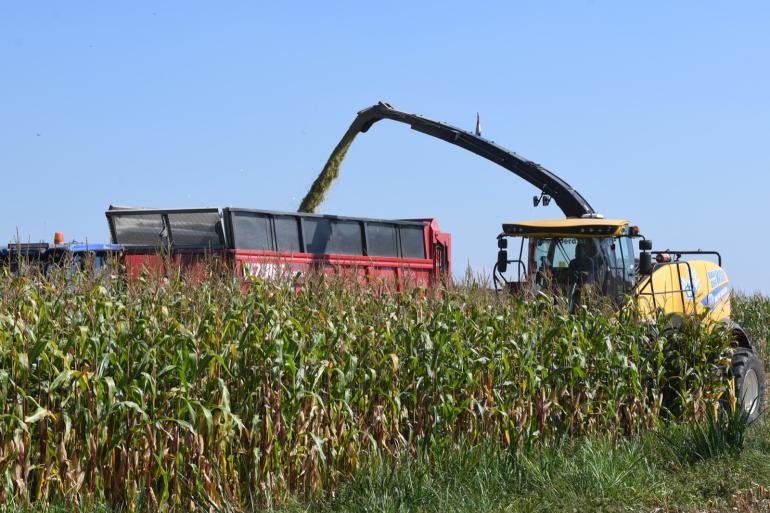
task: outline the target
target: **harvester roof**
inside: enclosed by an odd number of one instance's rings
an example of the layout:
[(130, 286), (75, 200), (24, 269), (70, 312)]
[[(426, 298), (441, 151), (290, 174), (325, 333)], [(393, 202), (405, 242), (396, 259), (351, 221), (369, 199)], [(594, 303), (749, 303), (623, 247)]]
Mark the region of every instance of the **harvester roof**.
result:
[(569, 218), (565, 219), (525, 221), (502, 224), (504, 234), (510, 236), (543, 237), (565, 237), (586, 238), (604, 236), (620, 236), (629, 224), (628, 220), (619, 220), (588, 218)]

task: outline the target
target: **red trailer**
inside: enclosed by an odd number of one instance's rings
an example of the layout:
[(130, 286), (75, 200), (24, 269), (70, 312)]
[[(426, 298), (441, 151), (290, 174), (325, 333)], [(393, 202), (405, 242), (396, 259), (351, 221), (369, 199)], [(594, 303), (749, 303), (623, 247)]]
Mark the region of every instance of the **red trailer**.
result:
[(426, 287), (451, 278), (451, 235), (440, 231), (434, 219), (390, 220), (356, 218), (235, 208), (169, 209), (135, 209), (111, 208), (106, 213), (113, 243), (122, 245), (125, 268), (131, 278), (146, 272), (167, 272), (170, 264), (187, 272), (194, 272), (215, 259), (222, 259), (246, 279), (253, 277), (270, 278), (282, 275), (301, 276), (310, 271), (354, 276), (362, 284), (381, 279), (401, 287), (405, 283)]

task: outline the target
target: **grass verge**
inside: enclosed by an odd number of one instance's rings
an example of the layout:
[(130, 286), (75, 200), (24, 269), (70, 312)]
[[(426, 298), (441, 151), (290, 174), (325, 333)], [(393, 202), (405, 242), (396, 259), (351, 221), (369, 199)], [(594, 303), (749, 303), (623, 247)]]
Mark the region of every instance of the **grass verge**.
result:
[[(492, 451), (487, 447), (466, 447), (445, 451), (434, 461), (419, 456), (399, 463), (378, 461), (367, 465), (341, 487), (337, 497), (310, 504), (286, 506), (287, 511), (390, 512), (456, 512), (637, 511), (770, 511), (770, 430), (766, 421), (750, 427), (742, 452), (729, 442), (711, 445), (711, 453), (687, 460), (691, 446), (686, 443), (672, 445), (653, 433), (617, 442), (601, 437), (570, 442), (559, 448), (541, 449), (526, 455)], [(668, 427), (666, 437), (686, 441), (698, 440), (710, 426)]]
[[(730, 442), (714, 444), (710, 453), (688, 460), (689, 446), (681, 441), (698, 439), (711, 425), (671, 426), (660, 432), (614, 441), (605, 436), (573, 440), (558, 447), (535, 449), (526, 454), (486, 443), (474, 446), (458, 445), (428, 455), (424, 453), (398, 461), (390, 457), (370, 458), (349, 478), (343, 481), (334, 496), (312, 500), (288, 499), (264, 511), (279, 513), (375, 512), (380, 513), (424, 512), (474, 513), (576, 511), (626, 512), (643, 511), (670, 512), (770, 512), (770, 425), (763, 420), (749, 428), (740, 451)], [(62, 513), (74, 510), (54, 504), (42, 508), (6, 505), (0, 508), (5, 513)], [(78, 510), (83, 513), (104, 513), (112, 511), (104, 505), (83, 503)], [(199, 511), (258, 511), (202, 508)]]

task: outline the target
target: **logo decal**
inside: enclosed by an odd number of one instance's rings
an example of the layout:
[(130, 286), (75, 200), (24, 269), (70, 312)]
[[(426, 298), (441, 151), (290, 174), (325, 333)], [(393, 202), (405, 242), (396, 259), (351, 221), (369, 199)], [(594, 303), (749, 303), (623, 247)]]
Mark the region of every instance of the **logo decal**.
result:
[(695, 297), (699, 292), (701, 284), (696, 272), (692, 271), (692, 281), (690, 281), (689, 271), (687, 274), (688, 275), (681, 278), (681, 286), (688, 300), (694, 300)]
[(727, 281), (717, 288), (712, 290), (701, 302), (703, 306), (713, 309), (722, 302), (727, 300), (730, 295), (730, 291)]

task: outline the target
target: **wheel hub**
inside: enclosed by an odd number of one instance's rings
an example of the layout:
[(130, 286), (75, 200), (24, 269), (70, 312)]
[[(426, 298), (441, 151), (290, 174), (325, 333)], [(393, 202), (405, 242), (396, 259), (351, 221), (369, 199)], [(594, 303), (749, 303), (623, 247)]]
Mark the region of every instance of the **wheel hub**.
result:
[(749, 369), (744, 377), (743, 384), (741, 392), (742, 396), (741, 400), (744, 408), (751, 416), (756, 412), (759, 405), (758, 397), (759, 393), (758, 378), (755, 370)]

